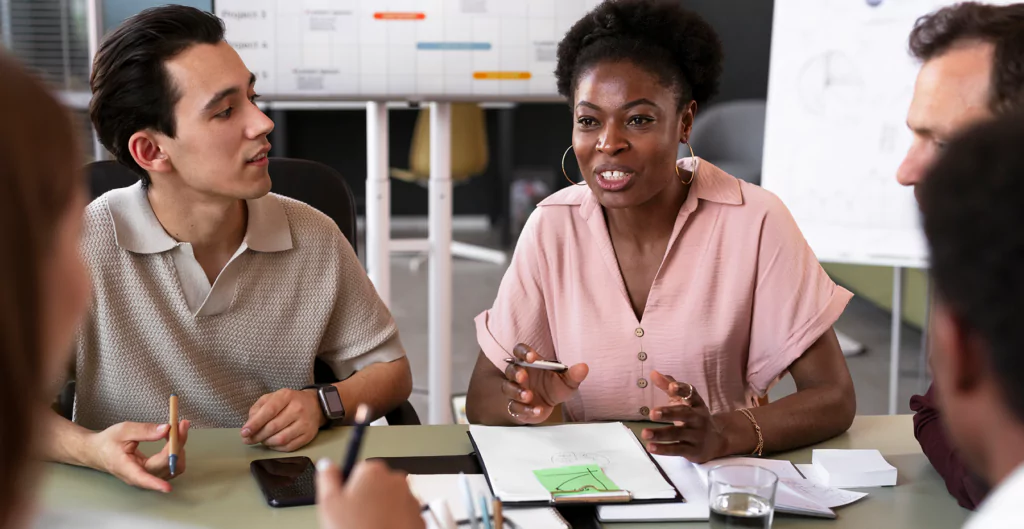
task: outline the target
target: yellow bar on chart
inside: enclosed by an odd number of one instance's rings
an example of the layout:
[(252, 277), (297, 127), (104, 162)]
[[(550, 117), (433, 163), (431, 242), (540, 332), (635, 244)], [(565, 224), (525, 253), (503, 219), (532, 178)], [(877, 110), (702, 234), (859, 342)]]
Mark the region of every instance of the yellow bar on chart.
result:
[(530, 72), (508, 71), (479, 71), (473, 73), (473, 78), (477, 80), (529, 80), (532, 76)]

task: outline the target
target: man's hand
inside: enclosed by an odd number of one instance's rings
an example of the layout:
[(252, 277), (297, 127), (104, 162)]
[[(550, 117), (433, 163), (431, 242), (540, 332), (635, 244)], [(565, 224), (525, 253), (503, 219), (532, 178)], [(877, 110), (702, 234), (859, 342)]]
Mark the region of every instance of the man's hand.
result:
[[(172, 479), (168, 467), (169, 443), (160, 452), (149, 457), (138, 449), (139, 442), (158, 441), (169, 437), (170, 425), (123, 422), (91, 435), (89, 451), (93, 458), (89, 466), (108, 473), (133, 486), (163, 492), (171, 492), (171, 486), (167, 480)], [(185, 472), (186, 460), (184, 446), (187, 440), (190, 423), (187, 419), (179, 422), (179, 451), (175, 477)]]
[(316, 501), (319, 519), (319, 527), (323, 529), (419, 529), (424, 527), (419, 501), (414, 498), (403, 474), (389, 470), (385, 464), (378, 462), (363, 462), (358, 464), (343, 487), (340, 470), (326, 458), (317, 463), (316, 489), (317, 495)]
[(283, 389), (261, 396), (250, 409), (248, 421), (242, 426), (241, 435), (245, 444), (263, 443), (266, 447), (279, 451), (288, 452), (296, 450), (306, 445), (316, 437), (318, 430), (326, 421), (320, 407), (316, 391), (312, 390), (302, 390)]

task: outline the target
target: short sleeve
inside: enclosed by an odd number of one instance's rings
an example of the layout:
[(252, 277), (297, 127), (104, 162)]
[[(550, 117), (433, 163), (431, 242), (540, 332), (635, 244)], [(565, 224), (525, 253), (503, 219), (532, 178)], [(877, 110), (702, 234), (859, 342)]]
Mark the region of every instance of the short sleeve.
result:
[(492, 308), (481, 313), (475, 319), (477, 339), (483, 353), (502, 371), (505, 367), (504, 358), (511, 358), (513, 348), (519, 343), (528, 344), (543, 357), (549, 360), (557, 360), (550, 329), (544, 291), (545, 266), (541, 258), (540, 235), (539, 227), (544, 208), (538, 208), (531, 215), (525, 224), (517, 244), (509, 267), (504, 275)]
[(807, 243), (788, 210), (777, 197), (771, 195), (761, 225), (757, 259), (757, 274), (753, 299), (752, 318), (747, 373), (747, 382), (757, 395), (763, 396), (778, 377), (835, 323), (852, 297), (851, 293), (835, 284), (823, 269)]
[(378, 362), (389, 362), (405, 356), (393, 317), (374, 287), (349, 243), (339, 232), (336, 241), (338, 248), (338, 260), (333, 263), (335, 270), (325, 270), (325, 276), (335, 283), (336, 293), (329, 323), (322, 339), (318, 356), (330, 365), (336, 376), (342, 380), (370, 364)]

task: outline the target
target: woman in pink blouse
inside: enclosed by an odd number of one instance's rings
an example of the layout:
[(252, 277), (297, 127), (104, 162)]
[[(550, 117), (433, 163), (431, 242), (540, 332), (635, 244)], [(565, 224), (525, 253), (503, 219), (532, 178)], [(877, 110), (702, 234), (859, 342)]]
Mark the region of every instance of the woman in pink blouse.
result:
[[(852, 423), (856, 406), (853, 385), (832, 327), (852, 295), (834, 284), (822, 269), (784, 205), (771, 193), (735, 178), (697, 157), (674, 159), (680, 143), (688, 143), (696, 111), (716, 90), (722, 59), (720, 40), (708, 23), (673, 0), (607, 0), (575, 24), (559, 45), (556, 74), (560, 93), (572, 101), (575, 123), (571, 145), (584, 180), (545, 199), (527, 222), (492, 308), (475, 318), (480, 354), (470, 385), (467, 411), (472, 422), (490, 424), (538, 424), (561, 405), (567, 421), (650, 420), (668, 425), (644, 430), (642, 436), (652, 453), (684, 456), (701, 462), (728, 455), (770, 452), (811, 444), (844, 432)], [(788, 371), (795, 378), (797, 393), (759, 407), (771, 385)], [(572, 366), (565, 374), (507, 365), (512, 355), (526, 361), (553, 360)]]

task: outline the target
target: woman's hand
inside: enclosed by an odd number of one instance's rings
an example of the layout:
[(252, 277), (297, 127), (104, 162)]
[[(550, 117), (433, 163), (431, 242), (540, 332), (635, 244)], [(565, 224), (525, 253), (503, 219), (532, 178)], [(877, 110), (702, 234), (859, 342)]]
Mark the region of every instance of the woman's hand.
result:
[[(504, 371), (505, 379), (502, 383), (502, 394), (509, 399), (508, 412), (515, 421), (525, 424), (537, 424), (549, 419), (555, 407), (570, 399), (588, 374), (590, 368), (585, 364), (581, 363), (572, 366), (564, 373), (521, 367), (510, 363)], [(543, 359), (531, 346), (522, 343), (515, 346), (513, 353), (516, 359), (530, 363)]]
[(721, 426), (716, 423), (708, 407), (692, 385), (675, 381), (672, 377), (664, 375), (653, 370), (650, 377), (655, 386), (668, 394), (670, 401), (669, 405), (651, 410), (650, 418), (655, 421), (671, 422), (672, 426), (642, 430), (642, 437), (648, 444), (649, 452), (661, 455), (682, 456), (695, 463), (703, 463), (726, 455), (727, 441)]

